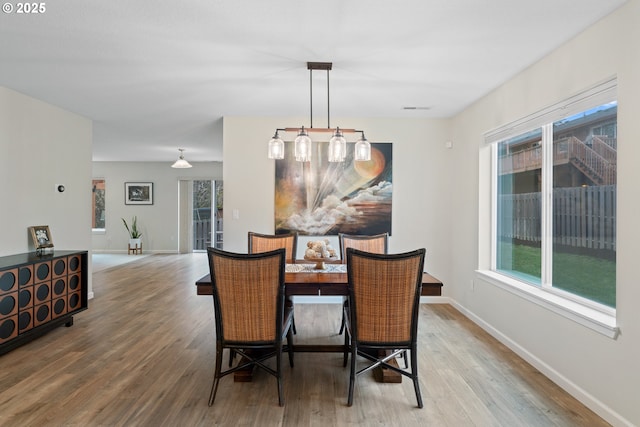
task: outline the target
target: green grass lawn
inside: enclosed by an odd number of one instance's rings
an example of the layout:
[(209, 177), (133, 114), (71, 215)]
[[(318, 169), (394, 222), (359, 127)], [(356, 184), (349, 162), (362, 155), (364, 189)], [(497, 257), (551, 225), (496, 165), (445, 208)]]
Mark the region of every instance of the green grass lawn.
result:
[[(616, 304), (616, 266), (614, 261), (598, 258), (592, 256), (563, 253), (554, 253), (553, 260), (553, 286), (555, 287), (615, 308)], [(513, 244), (501, 242), (501, 248), (502, 260), (506, 260), (505, 267), (512, 266), (506, 269), (518, 272), (536, 278), (539, 285), (541, 273), (541, 248)]]

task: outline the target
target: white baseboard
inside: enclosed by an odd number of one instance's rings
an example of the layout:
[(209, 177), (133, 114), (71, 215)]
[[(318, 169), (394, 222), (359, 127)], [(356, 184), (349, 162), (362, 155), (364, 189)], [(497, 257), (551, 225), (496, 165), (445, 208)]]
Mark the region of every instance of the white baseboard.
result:
[(449, 299), (451, 305), (476, 324), (515, 353), (537, 369), (547, 377), (563, 389), (601, 417), (614, 426), (633, 427), (633, 424), (589, 393), (565, 377), (549, 365), (544, 362), (512, 340), (501, 332), (454, 300)]

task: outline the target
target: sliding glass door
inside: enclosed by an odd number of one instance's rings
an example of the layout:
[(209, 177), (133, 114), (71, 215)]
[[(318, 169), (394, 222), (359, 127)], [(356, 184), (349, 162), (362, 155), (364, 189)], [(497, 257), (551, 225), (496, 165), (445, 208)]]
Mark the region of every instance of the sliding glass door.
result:
[(211, 246), (222, 249), (223, 242), (222, 213), (223, 191), (222, 181), (198, 180), (194, 180), (192, 188), (192, 196), (193, 204), (192, 209), (193, 247), (193, 251), (204, 251)]

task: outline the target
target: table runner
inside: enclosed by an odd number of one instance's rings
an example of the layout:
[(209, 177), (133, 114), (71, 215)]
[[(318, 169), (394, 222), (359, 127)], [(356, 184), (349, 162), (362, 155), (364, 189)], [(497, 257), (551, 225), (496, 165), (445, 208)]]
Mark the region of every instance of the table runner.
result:
[(325, 269), (320, 270), (315, 268), (315, 264), (287, 264), (285, 270), (288, 273), (295, 273), (299, 272), (312, 273), (347, 273), (346, 264), (325, 264)]

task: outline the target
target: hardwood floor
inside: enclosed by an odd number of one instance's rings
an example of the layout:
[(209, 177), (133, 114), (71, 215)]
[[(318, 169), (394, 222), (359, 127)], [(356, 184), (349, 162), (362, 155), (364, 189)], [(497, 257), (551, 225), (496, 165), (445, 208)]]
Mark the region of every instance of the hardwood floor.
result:
[[(206, 406), (212, 381), (215, 342), (211, 297), (196, 296), (194, 282), (208, 271), (205, 254), (154, 255), (117, 267), (93, 273), (94, 298), (86, 311), (76, 316), (72, 328), (59, 328), (33, 342), (0, 357), (0, 426), (183, 426), (230, 425), (289, 426), (309, 425), (496, 426), (600, 426), (608, 424), (448, 305), (423, 305), (420, 312), (419, 369), (424, 408), (417, 409), (411, 381), (404, 380), (401, 384), (378, 384), (368, 375), (358, 379), (352, 408), (347, 407), (348, 369), (342, 367), (342, 354), (296, 353), (294, 369), (284, 363), (285, 407), (278, 407), (276, 380), (264, 372), (256, 372), (253, 383), (234, 383), (231, 377), (222, 379), (214, 407)], [(297, 341), (332, 340), (340, 344), (342, 337), (336, 335), (340, 325), (340, 304), (296, 304)]]

